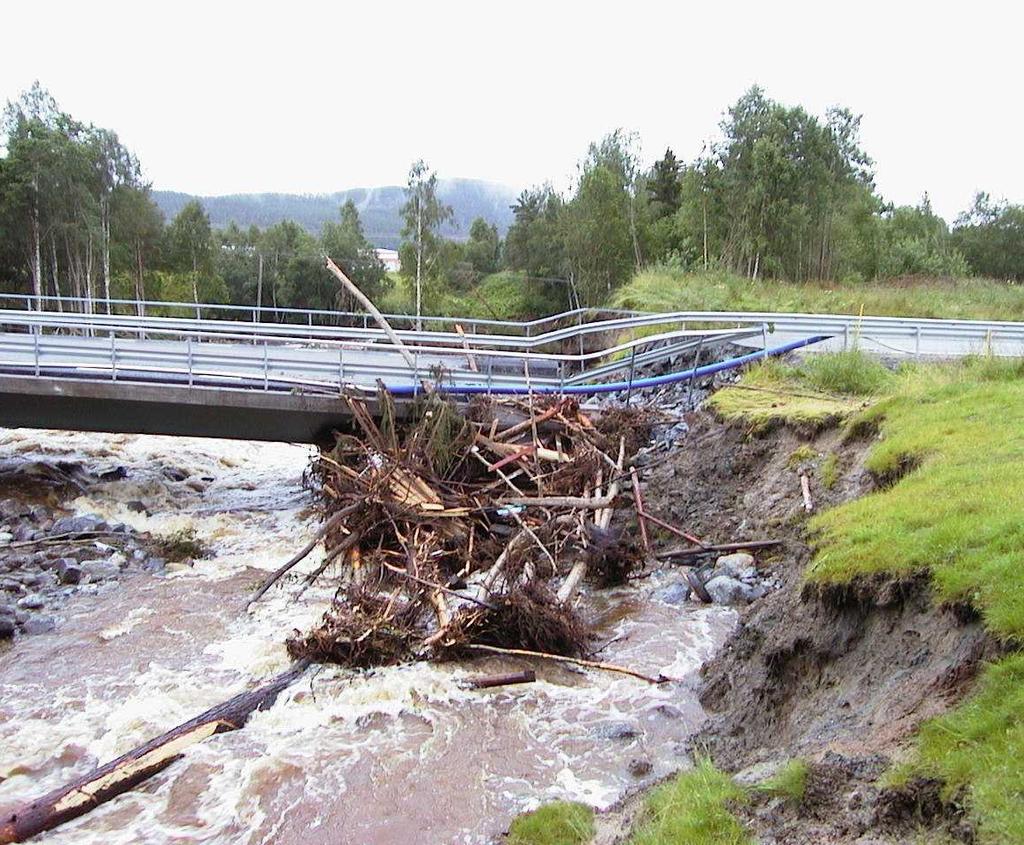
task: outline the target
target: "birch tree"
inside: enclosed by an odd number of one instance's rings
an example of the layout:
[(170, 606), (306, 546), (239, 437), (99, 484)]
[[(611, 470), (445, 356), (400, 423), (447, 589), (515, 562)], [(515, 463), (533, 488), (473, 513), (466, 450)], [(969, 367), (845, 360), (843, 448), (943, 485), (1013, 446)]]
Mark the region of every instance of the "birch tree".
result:
[[(406, 191), (406, 201), (401, 210), (401, 215), (404, 223), (402, 234), (404, 238), (402, 272), (407, 278), (412, 277), (415, 289), (416, 330), (422, 330), (423, 287), (425, 283), (436, 278), (440, 244), (439, 230), (441, 225), (453, 218), (452, 208), (441, 203), (437, 196), (437, 177), (420, 158), (410, 169)], [(412, 253), (413, 267), (408, 267), (403, 257)]]

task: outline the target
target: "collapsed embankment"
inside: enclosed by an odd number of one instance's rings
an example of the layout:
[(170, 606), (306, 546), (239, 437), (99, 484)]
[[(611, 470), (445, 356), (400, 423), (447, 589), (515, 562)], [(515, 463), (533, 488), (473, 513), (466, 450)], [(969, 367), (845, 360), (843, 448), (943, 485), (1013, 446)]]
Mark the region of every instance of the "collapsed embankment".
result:
[(704, 667), (701, 700), (711, 719), (694, 746), (707, 751), (717, 765), (750, 786), (766, 780), (789, 759), (807, 761), (806, 785), (797, 801), (752, 790), (753, 800), (733, 809), (760, 842), (903, 842), (922, 829), (970, 842), (974, 834), (957, 803), (942, 801), (936, 783), (918, 780), (898, 789), (882, 787), (880, 778), (901, 758), (921, 721), (942, 713), (964, 696), (983, 662), (999, 652), (975, 613), (963, 605), (936, 605), (926, 576), (861, 578), (841, 587), (806, 583), (805, 571), (812, 555), (800, 475), (808, 475), (815, 512), (874, 491), (877, 482), (864, 463), (875, 436), (849, 440), (837, 429), (799, 433), (783, 426), (754, 436), (742, 425), (721, 423), (707, 412), (694, 415), (684, 446), (649, 471), (647, 498), (672, 520), (704, 536), (766, 535), (785, 539), (785, 545), (759, 561), (759, 567), (781, 586), (742, 611), (740, 624), (721, 654)]

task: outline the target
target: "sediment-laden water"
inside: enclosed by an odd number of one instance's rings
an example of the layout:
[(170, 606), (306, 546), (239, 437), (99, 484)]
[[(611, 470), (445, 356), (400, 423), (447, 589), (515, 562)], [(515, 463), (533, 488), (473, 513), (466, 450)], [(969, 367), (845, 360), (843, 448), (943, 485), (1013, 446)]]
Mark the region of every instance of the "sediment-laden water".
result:
[[(516, 813), (549, 799), (568, 798), (608, 807), (629, 787), (682, 766), (684, 742), (703, 718), (694, 693), (694, 671), (720, 646), (735, 619), (731, 611), (662, 602), (675, 576), (669, 572), (633, 586), (587, 597), (606, 646), (600, 658), (680, 680), (656, 687), (628, 677), (539, 664), (537, 684), (487, 691), (464, 691), (457, 681), (465, 676), (522, 668), (501, 658), (446, 665), (417, 664), (358, 675), (334, 667), (312, 670), (243, 730), (214, 737), (138, 789), (41, 838), (51, 843), (474, 843), (491, 841)], [(270, 592), (249, 614), (243, 608), (252, 584), (301, 546), (313, 529), (301, 476), (310, 456), (307, 447), (195, 439), (0, 430), (0, 459), (75, 460), (97, 468), (126, 467), (126, 479), (95, 485), (72, 506), (163, 535), (190, 527), (214, 551), (211, 557), (163, 576), (135, 575), (104, 595), (76, 596), (60, 608), (62, 620), (54, 633), (22, 637), (0, 652), (0, 811), (52, 789), (288, 666), (283, 640), (293, 628), (305, 629), (317, 620), (330, 598), (326, 588), (311, 589), (296, 602), (294, 584)], [(323, 559), (313, 554), (300, 571), (310, 571)]]

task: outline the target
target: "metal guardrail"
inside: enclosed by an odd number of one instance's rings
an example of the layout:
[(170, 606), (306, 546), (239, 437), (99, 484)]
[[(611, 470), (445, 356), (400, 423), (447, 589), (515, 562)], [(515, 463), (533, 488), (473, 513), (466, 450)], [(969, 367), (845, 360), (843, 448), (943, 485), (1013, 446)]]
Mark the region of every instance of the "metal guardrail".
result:
[(764, 333), (764, 327), (735, 330), (673, 330), (630, 340), (595, 351), (577, 353), (524, 351), (517, 349), (482, 349), (443, 345), (444, 333), (429, 333), (430, 342), (406, 343), (403, 349), (415, 358), (411, 368), (393, 345), (374, 339), (337, 337), (312, 340), (286, 332), (261, 333), (263, 326), (226, 322), (58, 313), (9, 311), (0, 312), (0, 328), (16, 329), (0, 333), (0, 366), (38, 375), (54, 370), (66, 375), (75, 368), (94, 374), (104, 371), (115, 381), (119, 370), (160, 375), (187, 374), (189, 386), (203, 379), (261, 381), (265, 390), (271, 382), (337, 392), (339, 384), (372, 387), (379, 378), (391, 384), (417, 383), (425, 378), (450, 384), (501, 386), (529, 383), (548, 386), (571, 385), (675, 358), (687, 352), (745, 340)]
[[(604, 332), (613, 333), (677, 324), (681, 330), (699, 325), (738, 328), (768, 327), (768, 332), (805, 335), (825, 333), (841, 337), (845, 349), (859, 342), (902, 355), (963, 354), (965, 345), (972, 351), (1012, 355), (1024, 355), (1024, 323), (1016, 322), (773, 312), (683, 311), (656, 314), (596, 309), (577, 309), (530, 321), (506, 321), (456, 317), (423, 317), (425, 324), (436, 326), (447, 324), (488, 328), (488, 333), (398, 329), (396, 334), (407, 343), (439, 343), (458, 348), (534, 350)], [(105, 320), (140, 326), (155, 325), (208, 332), (248, 333), (294, 340), (360, 340), (387, 343), (383, 330), (370, 325), (368, 316), (362, 313), (291, 309), (277, 309), (305, 322), (285, 323), (195, 318), (92, 314), (46, 312), (50, 318)], [(257, 312), (253, 307), (229, 305), (147, 302), (146, 307), (169, 307), (249, 315)], [(0, 305), (34, 303), (34, 296), (0, 295)], [(357, 319), (362, 325), (346, 326), (328, 324), (328, 320)], [(408, 315), (386, 315), (390, 321), (415, 321)], [(135, 307), (132, 300), (110, 300), (111, 305)], [(85, 301), (62, 296), (58, 301), (79, 304)], [(107, 300), (92, 300), (93, 306), (104, 310)], [(944, 341), (953, 348), (946, 352), (939, 349)], [(43, 297), (42, 302), (56, 303), (57, 297)], [(263, 309), (262, 314), (271, 314), (273, 309)], [(544, 326), (559, 326), (563, 326), (539, 331)]]

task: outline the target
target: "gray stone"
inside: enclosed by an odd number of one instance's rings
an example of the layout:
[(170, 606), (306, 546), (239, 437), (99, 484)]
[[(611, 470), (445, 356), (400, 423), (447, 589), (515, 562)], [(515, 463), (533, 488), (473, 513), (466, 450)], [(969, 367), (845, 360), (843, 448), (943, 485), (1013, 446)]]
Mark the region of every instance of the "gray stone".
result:
[(13, 541), (13, 534), (7, 531), (2, 531), (0, 534), (0, 545), (6, 545)]
[(127, 511), (138, 513), (149, 513), (144, 503), (140, 500), (131, 500), (124, 504)]
[(654, 595), (655, 599), (664, 603), (672, 605), (677, 605), (685, 603), (690, 597), (691, 590), (689, 586), (685, 584), (677, 583), (668, 586), (658, 591)]
[(37, 594), (30, 594), (18, 600), (18, 606), (24, 609), (32, 610), (36, 610), (41, 608), (45, 605), (45, 601), (41, 595)]
[(185, 471), (176, 467), (164, 467), (162, 472), (165, 477), (172, 481), (182, 482), (190, 475)]
[(595, 736), (605, 739), (632, 739), (638, 737), (641, 732), (639, 726), (634, 723), (625, 721), (607, 721), (598, 723), (593, 727), (592, 732)]
[(745, 604), (759, 597), (758, 590), (734, 578), (723, 575), (719, 575), (712, 578), (704, 584), (705, 588), (714, 603), (728, 605)]
[(143, 571), (155, 574), (166, 572), (166, 563), (165, 559), (157, 557), (146, 559), (142, 566)]
[(54, 523), (51, 532), (55, 534), (76, 534), (90, 532), (103, 531), (107, 529), (107, 524), (101, 517), (95, 514), (85, 514), (77, 516), (61, 518)]
[(97, 582), (116, 578), (120, 572), (120, 568), (116, 562), (103, 559), (101, 560), (91, 560), (83, 561), (80, 566), (82, 574), (87, 578), (89, 582)]
[(718, 558), (715, 565), (715, 573), (733, 578), (742, 578), (741, 573), (753, 567), (755, 562), (753, 556), (746, 553), (740, 552), (724, 556)]
[(5, 604), (0, 603), (0, 618), (5, 616), (9, 617), (14, 618), (16, 614), (16, 610), (13, 605)]
[(83, 576), (83, 572), (80, 566), (73, 559), (63, 558), (57, 562), (56, 571), (60, 583), (67, 585), (72, 585), (80, 583)]
[(57, 621), (55, 617), (47, 615), (35, 615), (24, 622), (22, 626), (22, 632), (26, 634), (39, 634), (52, 632), (56, 627)]
[(36, 532), (30, 525), (23, 524), (16, 527), (13, 533), (13, 541), (22, 542), (33, 539)]
[(0, 616), (0, 639), (8, 639), (12, 638), (16, 630), (15, 620), (11, 617), (4, 616)]

